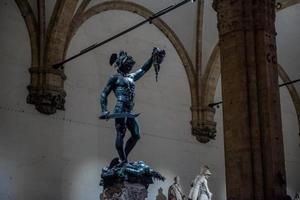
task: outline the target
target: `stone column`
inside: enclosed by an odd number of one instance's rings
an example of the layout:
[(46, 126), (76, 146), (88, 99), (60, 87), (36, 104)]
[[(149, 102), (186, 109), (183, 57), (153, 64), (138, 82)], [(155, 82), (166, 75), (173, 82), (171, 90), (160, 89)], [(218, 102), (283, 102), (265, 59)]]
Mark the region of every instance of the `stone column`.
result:
[(276, 52), (275, 11), (275, 0), (214, 0), (214, 8), (217, 12), (220, 43), (221, 59), (222, 89), (223, 98), (224, 126), (227, 199), (250, 200), (278, 200), (283, 198), (286, 193), (285, 170), (281, 118)]

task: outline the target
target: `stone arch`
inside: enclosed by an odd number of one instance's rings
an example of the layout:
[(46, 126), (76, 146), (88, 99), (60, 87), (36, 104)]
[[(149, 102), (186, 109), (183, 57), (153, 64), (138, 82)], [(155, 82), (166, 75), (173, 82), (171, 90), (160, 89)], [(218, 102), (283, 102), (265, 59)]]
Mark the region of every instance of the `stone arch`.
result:
[[(71, 27), (67, 37), (67, 41), (65, 46), (65, 50), (64, 54), (66, 55), (67, 50), (71, 40), (74, 35), (81, 25), (90, 18), (102, 12), (112, 10), (121, 10), (131, 12), (141, 16), (145, 18), (148, 18), (154, 14), (153, 12), (142, 6), (138, 4), (130, 2), (122, 1), (107, 1), (109, 2), (104, 2), (96, 5), (90, 8), (84, 12), (78, 12), (78, 15), (75, 16), (73, 22), (71, 23)], [(152, 22), (169, 40), (177, 52), (184, 66), (188, 79), (190, 88), (191, 96), (191, 101), (192, 107), (196, 107), (197, 103), (197, 95), (198, 97), (196, 82), (197, 82), (194, 69), (193, 64), (185, 48), (180, 40), (172, 29), (161, 19), (157, 18)], [(192, 115), (193, 121), (194, 121), (193, 113)]]
[[(298, 93), (294, 85), (292, 84), (286, 86), (292, 99), (293, 103), (295, 107), (296, 112), (298, 121), (298, 126), (300, 130), (300, 98)], [(279, 76), (282, 80), (284, 83), (289, 82), (291, 81), (288, 75), (282, 67), (281, 65), (278, 65), (278, 70)]]
[(207, 68), (206, 66), (205, 72), (202, 78), (202, 86), (203, 92), (204, 94), (202, 98), (202, 102), (204, 106), (208, 106), (209, 104), (213, 103), (216, 89), (218, 81), (220, 77), (221, 73), (220, 54), (220, 49), (218, 43), (214, 48), (210, 57), (208, 61)]
[(37, 37), (38, 39), (38, 32), (37, 21), (35, 17), (31, 7), (27, 0), (15, 0), (16, 4), (17, 4), (26, 24), (28, 32), (30, 38), (31, 52), (31, 66), (34, 67), (38, 67), (39, 65), (39, 43)]

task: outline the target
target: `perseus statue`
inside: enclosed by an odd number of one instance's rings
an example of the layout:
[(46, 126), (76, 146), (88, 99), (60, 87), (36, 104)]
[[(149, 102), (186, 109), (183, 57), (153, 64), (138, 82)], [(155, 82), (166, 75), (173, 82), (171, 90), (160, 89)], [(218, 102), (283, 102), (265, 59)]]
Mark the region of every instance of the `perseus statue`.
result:
[[(154, 66), (157, 79), (159, 69), (165, 55), (165, 51), (158, 48), (154, 48), (151, 56), (140, 69), (132, 73), (130, 73), (135, 63), (133, 57), (126, 54), (126, 52), (122, 51), (118, 54), (112, 54), (110, 60), (110, 64), (117, 68), (117, 73), (109, 78), (108, 82), (101, 94), (100, 101), (102, 112), (99, 118), (102, 119), (115, 119), (115, 126), (117, 134), (115, 144), (119, 157), (121, 163), (127, 163), (128, 156), (129, 154), (136, 144), (140, 137), (139, 128), (138, 124), (135, 118), (139, 114), (133, 114), (132, 111), (134, 106), (135, 86), (135, 82), (139, 80), (150, 69), (153, 64)], [(113, 91), (115, 95), (117, 101), (113, 112), (111, 114), (107, 108), (107, 96)], [(132, 136), (128, 139), (124, 149), (124, 139), (127, 128), (130, 132)]]

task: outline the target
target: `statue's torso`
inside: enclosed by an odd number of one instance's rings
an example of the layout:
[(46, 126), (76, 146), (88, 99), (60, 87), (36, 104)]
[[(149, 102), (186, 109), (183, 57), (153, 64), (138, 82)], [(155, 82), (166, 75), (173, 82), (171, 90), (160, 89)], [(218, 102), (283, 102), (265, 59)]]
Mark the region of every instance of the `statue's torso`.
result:
[(117, 104), (115, 110), (115, 112), (130, 112), (133, 108), (134, 104), (135, 88), (135, 83), (133, 77), (134, 76), (128, 75), (124, 76), (120, 74), (117, 74), (116, 77), (116, 81), (115, 81), (113, 90), (117, 99)]

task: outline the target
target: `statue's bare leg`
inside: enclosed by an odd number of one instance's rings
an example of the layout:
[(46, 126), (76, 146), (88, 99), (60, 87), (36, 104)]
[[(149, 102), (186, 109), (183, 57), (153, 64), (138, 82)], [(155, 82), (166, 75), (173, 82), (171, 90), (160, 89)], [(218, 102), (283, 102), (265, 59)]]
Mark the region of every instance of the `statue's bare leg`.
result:
[(126, 156), (124, 150), (124, 139), (126, 131), (125, 119), (123, 118), (119, 118), (115, 119), (115, 125), (117, 133), (116, 139), (116, 143), (115, 144), (119, 157), (123, 163), (127, 161)]
[(127, 118), (126, 125), (128, 129), (131, 133), (131, 136), (126, 143), (125, 149), (125, 153), (126, 157), (127, 158), (132, 149), (133, 149), (137, 142), (140, 138), (139, 127), (137, 122), (135, 118)]

